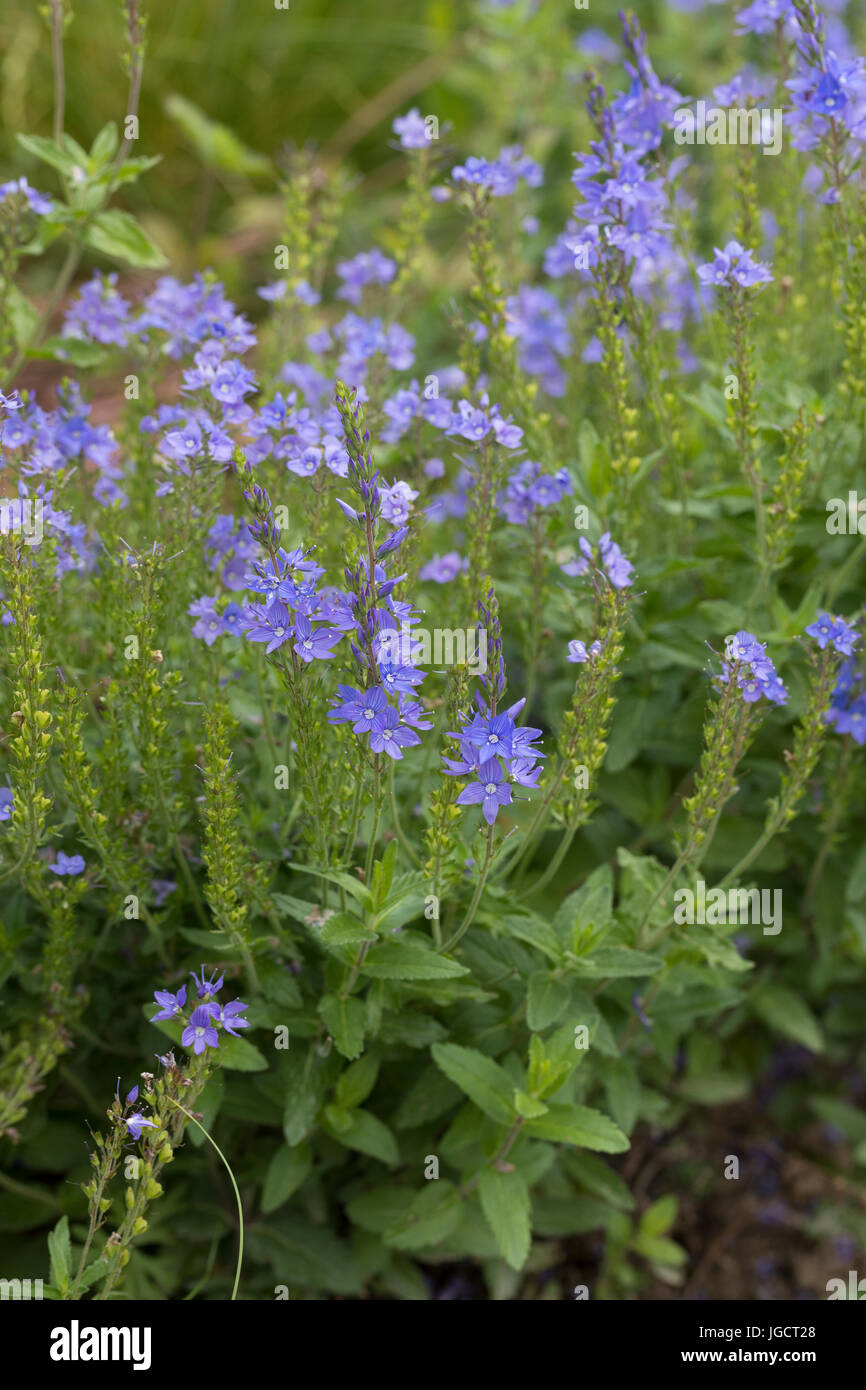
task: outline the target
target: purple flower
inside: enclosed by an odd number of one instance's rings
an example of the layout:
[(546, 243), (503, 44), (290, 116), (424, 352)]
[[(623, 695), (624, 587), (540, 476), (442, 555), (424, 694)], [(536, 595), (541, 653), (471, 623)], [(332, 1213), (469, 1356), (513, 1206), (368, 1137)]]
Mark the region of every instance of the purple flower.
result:
[(724, 249), (714, 248), (715, 253), (714, 260), (698, 267), (698, 276), (702, 283), (747, 288), (772, 281), (773, 277), (768, 267), (754, 260), (751, 252), (747, 251), (737, 241), (729, 241)]
[(10, 820), (14, 805), (14, 799), (11, 789), (7, 786), (0, 786), (0, 822)]
[(416, 149), (425, 147), (430, 143), (425, 120), (420, 114), (417, 108), (413, 108), (403, 116), (395, 118), (392, 124), (392, 129), (399, 138), (401, 146), (405, 149)]
[(234, 1030), (238, 1028), (246, 1028), (250, 1026), (249, 1022), (238, 1015), (248, 1008), (248, 1004), (235, 1000), (221, 1007), (214, 1013), (215, 1005), (210, 1005), (211, 1015), (215, 1022), (221, 1024), (225, 1031), (234, 1036), (239, 1036)]
[(460, 792), (457, 798), (457, 804), (466, 805), (481, 803), (484, 818), (489, 826), (493, 824), (501, 806), (512, 803), (511, 787), (505, 782), (502, 770), (497, 761), (488, 761), (480, 768), (477, 782), (470, 784)]
[(194, 972), (190, 972), (191, 976), (195, 982), (197, 987), (198, 999), (209, 999), (216, 995), (222, 987), (224, 980), (224, 973), (217, 978), (214, 971), (214, 977), (210, 980), (206, 979), (204, 972), (204, 965), (201, 966), (201, 978), (197, 977)]
[(385, 753), (394, 760), (402, 760), (402, 748), (420, 744), (420, 737), (411, 729), (401, 724), (397, 711), (389, 706), (376, 717), (371, 731), (370, 748), (375, 753)]
[(154, 991), (154, 999), (160, 1006), (158, 1013), (152, 1017), (151, 1022), (171, 1019), (182, 1013), (186, 1000), (186, 986), (182, 985), (175, 995), (168, 991)]
[(125, 1122), (130, 1136), (134, 1141), (140, 1139), (142, 1129), (147, 1127), (155, 1129), (159, 1127), (153, 1121), (146, 1118), (139, 1112), (135, 1112), (126, 1119)]
[(50, 199), (30, 186), (26, 178), (22, 177), (17, 180), (8, 181), (0, 185), (0, 204), (8, 197), (18, 194), (24, 195), (31, 211), (39, 215), (49, 215), (53, 210), (53, 205)]
[(440, 557), (438, 553), (419, 571), (419, 581), (430, 581), (440, 584), (451, 582), (467, 564), (457, 551), (451, 551)]
[(136, 1084), (127, 1095), (125, 1099), (125, 1104), (134, 1104), (138, 1097), (139, 1091), (138, 1085)]
[(294, 628), (295, 640), (293, 650), (306, 662), (333, 659), (334, 653), (330, 648), (341, 638), (342, 632), (325, 627), (313, 628), (308, 618), (300, 613), (296, 618)]
[(841, 618), (832, 616), (820, 610), (815, 621), (805, 629), (807, 634), (815, 638), (820, 649), (824, 650), (830, 642), (838, 652), (848, 656), (853, 655), (854, 645), (858, 639), (858, 633)]
[(328, 715), (328, 720), (333, 724), (351, 722), (355, 733), (370, 733), (376, 719), (387, 707), (387, 700), (384, 690), (379, 686), (375, 686), (364, 692), (360, 692), (351, 687), (339, 684), (338, 689), (339, 695), (332, 697), (334, 704)]
[(68, 856), (60, 850), (57, 855), (55, 863), (48, 866), (50, 871), (58, 876), (75, 876), (85, 871), (85, 860), (80, 855)]
[(199, 1055), (205, 1051), (206, 1047), (218, 1048), (219, 1044), (218, 1034), (213, 1022), (213, 1014), (217, 1006), (210, 1004), (206, 1004), (197, 1007), (191, 1015), (189, 1023), (182, 1033), (182, 1044), (187, 1047), (191, 1047), (195, 1054)]
[(293, 628), (288, 611), (284, 603), (278, 599), (266, 606), (250, 605), (245, 611), (246, 638), (250, 641), (267, 643), (265, 651), (266, 655), (282, 646), (293, 635)]
[(368, 284), (387, 284), (394, 278), (397, 268), (396, 262), (382, 253), (379, 249), (375, 248), (368, 252), (360, 253), (350, 260), (338, 262), (336, 266), (337, 274), (344, 283), (337, 291), (337, 298), (346, 300), (358, 306), (361, 302), (363, 290)]
[(571, 640), (568, 645), (568, 652), (567, 661), (573, 663), (585, 663), (601, 652), (601, 644), (599, 640), (594, 641), (588, 650), (583, 640)]

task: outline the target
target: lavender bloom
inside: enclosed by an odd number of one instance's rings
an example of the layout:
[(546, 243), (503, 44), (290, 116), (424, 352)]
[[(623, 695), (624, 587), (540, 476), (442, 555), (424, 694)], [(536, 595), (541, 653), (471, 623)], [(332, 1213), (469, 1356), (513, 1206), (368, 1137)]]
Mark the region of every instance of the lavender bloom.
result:
[(820, 610), (815, 621), (805, 629), (806, 633), (815, 638), (822, 652), (830, 642), (842, 655), (851, 656), (854, 652), (854, 645), (858, 639), (858, 633), (841, 618), (829, 615)]
[(14, 805), (13, 795), (11, 789), (7, 786), (0, 786), (0, 822), (10, 820)]
[(751, 252), (747, 251), (737, 241), (730, 241), (723, 249), (715, 248), (714, 260), (698, 267), (698, 276), (702, 283), (710, 285), (720, 285), (730, 288), (736, 286), (749, 288), (772, 281), (773, 277), (767, 266), (754, 260)]
[(50, 871), (59, 877), (64, 876), (76, 876), (85, 870), (85, 860), (79, 855), (68, 856), (60, 850), (57, 855), (55, 863), (48, 866)]
[(136, 1112), (126, 1118), (125, 1123), (131, 1138), (136, 1141), (140, 1139), (142, 1128), (159, 1128), (154, 1122), (144, 1117), (141, 1112)]
[(511, 803), (512, 799), (511, 787), (504, 781), (504, 775), (500, 764), (495, 761), (486, 763), (480, 770), (478, 780), (470, 784), (461, 791), (457, 798), (457, 804), (462, 805), (481, 804), (483, 817), (489, 825), (493, 825), (500, 807)]
[(601, 641), (595, 640), (588, 649), (582, 640), (573, 640), (568, 643), (568, 655), (566, 660), (571, 663), (584, 663), (590, 660), (601, 652)]
[(392, 129), (399, 138), (401, 146), (405, 149), (416, 149), (426, 147), (430, 142), (425, 121), (417, 109), (413, 108), (403, 116), (395, 118), (392, 124)]
[(213, 978), (209, 980), (205, 978), (204, 967), (202, 964), (201, 968), (201, 978), (197, 977), (194, 972), (190, 972), (192, 978), (195, 982), (197, 987), (197, 994), (199, 999), (209, 999), (214, 997), (222, 987), (225, 978), (223, 973), (217, 979), (215, 971)]
[(723, 665), (723, 679), (729, 680), (732, 674), (736, 676), (737, 685), (746, 703), (754, 703), (763, 698), (780, 705), (787, 702), (787, 690), (777, 674), (772, 660), (767, 656), (765, 644), (759, 643), (753, 634), (742, 630), (726, 640), (726, 659), (734, 665)]
[(388, 284), (393, 280), (397, 269), (396, 262), (374, 247), (370, 252), (360, 253), (350, 260), (338, 262), (336, 266), (337, 274), (344, 283), (337, 291), (337, 298), (347, 300), (357, 306), (361, 303), (363, 289), (370, 284)]
[(440, 584), (451, 582), (468, 563), (455, 551), (451, 551), (440, 557), (438, 553), (419, 571), (419, 581), (430, 581)]
[(238, 1028), (246, 1028), (250, 1026), (249, 1021), (238, 1016), (248, 1008), (248, 1004), (235, 1000), (223, 1006), (210, 1005), (211, 1015), (215, 1022), (220, 1024), (231, 1036), (239, 1036), (234, 1030)]
[(19, 194), (24, 196), (31, 211), (41, 216), (49, 215), (53, 210), (53, 204), (50, 199), (30, 186), (26, 178), (22, 177), (17, 180), (8, 181), (0, 185), (0, 204), (10, 197)]
[(82, 286), (77, 297), (72, 303), (64, 318), (63, 330), (65, 336), (88, 338), (105, 345), (122, 345), (126, 343), (132, 331), (128, 302), (116, 290), (118, 275), (114, 273), (107, 276), (96, 275)]
[(176, 994), (163, 990), (154, 992), (155, 1001), (161, 1006), (158, 1013), (151, 1018), (151, 1022), (171, 1019), (182, 1013), (186, 1002), (186, 986), (182, 985)]
[[(611, 584), (618, 589), (626, 588), (630, 584), (634, 568), (626, 558), (618, 545), (612, 541), (609, 532), (605, 532), (599, 539), (599, 560)], [(582, 556), (562, 565), (562, 571), (572, 577), (581, 576), (589, 572), (591, 562), (595, 566), (595, 556), (591, 545), (585, 537), (581, 537), (579, 544)]]
[(183, 1031), (181, 1041), (184, 1046), (191, 1047), (195, 1054), (199, 1055), (205, 1051), (206, 1047), (218, 1048), (219, 1044), (218, 1034), (213, 1022), (213, 1012), (217, 1006), (210, 1004), (197, 1006), (191, 1015), (188, 1025)]

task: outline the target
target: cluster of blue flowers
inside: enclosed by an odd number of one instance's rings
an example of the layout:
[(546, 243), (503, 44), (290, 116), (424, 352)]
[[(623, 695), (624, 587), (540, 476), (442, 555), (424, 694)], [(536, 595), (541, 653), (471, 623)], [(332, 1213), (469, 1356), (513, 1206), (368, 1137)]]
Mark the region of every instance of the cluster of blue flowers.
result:
[(761, 644), (753, 634), (741, 629), (734, 635), (726, 639), (726, 661), (722, 667), (723, 680), (728, 681), (734, 676), (745, 703), (754, 703), (763, 698), (775, 704), (784, 705), (788, 699), (787, 691), (766, 651), (766, 644)]
[(200, 1003), (186, 1016), (187, 987), (183, 985), (175, 994), (164, 990), (154, 991), (154, 998), (159, 1007), (151, 1022), (163, 1020), (180, 1021), (185, 1024), (181, 1039), (182, 1045), (189, 1048), (198, 1056), (208, 1048), (219, 1048), (219, 1027), (233, 1037), (239, 1036), (235, 1030), (250, 1027), (248, 1021), (240, 1016), (249, 1006), (237, 999), (221, 1006), (216, 997), (224, 984), (224, 974), (207, 979), (203, 965), (199, 976), (190, 971)]
[(859, 746), (866, 744), (866, 672), (857, 669), (853, 661), (847, 659), (840, 668), (831, 699), (830, 707), (825, 716), (826, 721), (832, 725), (837, 733), (850, 735)]
[(625, 556), (618, 544), (612, 540), (609, 532), (604, 532), (600, 538), (596, 551), (586, 537), (581, 537), (579, 541), (580, 556), (561, 565), (564, 573), (572, 577), (579, 577), (591, 572), (603, 573), (614, 588), (622, 590), (630, 584), (634, 568)]
[(544, 473), (540, 464), (526, 459), (509, 477), (504, 490), (498, 499), (501, 510), (509, 522), (520, 525), (526, 524), (537, 510), (555, 505), (574, 490), (567, 468), (560, 468), (553, 474)]
[(754, 260), (752, 253), (733, 239), (722, 249), (714, 248), (714, 260), (699, 266), (697, 271), (699, 279), (706, 285), (723, 286), (729, 288), (738, 287), (746, 289), (772, 281), (773, 277), (767, 266)]

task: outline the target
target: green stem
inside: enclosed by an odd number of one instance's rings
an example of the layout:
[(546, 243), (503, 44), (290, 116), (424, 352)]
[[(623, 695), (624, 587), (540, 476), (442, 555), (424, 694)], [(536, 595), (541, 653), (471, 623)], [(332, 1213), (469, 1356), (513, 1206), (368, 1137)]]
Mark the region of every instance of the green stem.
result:
[(244, 1241), (244, 1222), (242, 1204), (236, 1181), (232, 1170), (224, 1154), (210, 1134), (199, 1122), (194, 1115), (170, 1096), (166, 1098), (175, 1106), (198, 1128), (214, 1149), (228, 1172), (234, 1193), (237, 1206), (239, 1227), (239, 1234), (238, 1253), (234, 1283), (230, 1301), (236, 1301), (243, 1257)]

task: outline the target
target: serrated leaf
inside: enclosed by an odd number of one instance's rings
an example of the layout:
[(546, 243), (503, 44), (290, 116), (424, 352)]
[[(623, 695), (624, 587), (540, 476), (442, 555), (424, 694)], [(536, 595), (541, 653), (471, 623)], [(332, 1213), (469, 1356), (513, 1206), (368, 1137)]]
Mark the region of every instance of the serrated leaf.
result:
[(630, 1147), (628, 1138), (608, 1116), (592, 1108), (580, 1105), (552, 1104), (545, 1116), (527, 1122), (525, 1132), (532, 1137), (568, 1143), (599, 1152), (613, 1153), (626, 1151)]
[(476, 1049), (449, 1043), (437, 1043), (432, 1046), (431, 1053), (437, 1065), (484, 1113), (500, 1123), (510, 1124), (515, 1117), (514, 1098), (515, 1086), (508, 1073), (493, 1060)]
[(311, 928), (317, 938), (327, 945), (335, 947), (360, 944), (377, 940), (375, 933), (369, 931), (359, 919), (351, 914), (341, 912), (329, 917), (321, 926)]
[(358, 1106), (368, 1097), (374, 1086), (379, 1072), (379, 1059), (372, 1053), (368, 1052), (344, 1070), (338, 1079), (335, 1094), (337, 1104), (348, 1109)]
[(261, 1203), (263, 1212), (269, 1213), (278, 1209), (302, 1186), (312, 1168), (312, 1150), (309, 1144), (303, 1144), (296, 1147), (281, 1147), (274, 1155), (269, 1165), (264, 1182)]
[(116, 209), (110, 209), (97, 214), (84, 229), (83, 236), (87, 244), (96, 251), (134, 267), (149, 268), (161, 268), (167, 264), (166, 258), (140, 225), (130, 214)]
[(627, 1058), (619, 1058), (604, 1067), (604, 1083), (608, 1104), (615, 1121), (626, 1134), (630, 1133), (636, 1121), (640, 1104), (641, 1089), (636, 1067), (633, 1061)]
[(422, 1191), (415, 1196), (408, 1210), (385, 1230), (383, 1238), (386, 1244), (402, 1251), (415, 1250), (437, 1245), (448, 1238), (460, 1223), (462, 1209), (460, 1200), (452, 1183), (443, 1178), (430, 1181)]
[(339, 1053), (350, 1061), (360, 1055), (363, 1048), (366, 1015), (364, 1006), (361, 1000), (351, 997), (344, 998), (334, 994), (328, 994), (323, 997), (319, 1005), (319, 1012), (325, 1023)]
[(373, 1157), (390, 1166), (395, 1166), (399, 1161), (399, 1150), (394, 1136), (385, 1124), (371, 1113), (363, 1110), (354, 1110), (342, 1112), (347, 1123), (335, 1124), (331, 1113), (334, 1107), (327, 1107), (324, 1118), (324, 1128), (343, 1145)]
[(660, 957), (622, 946), (598, 947), (586, 955), (581, 955), (573, 965), (574, 972), (582, 977), (593, 978), (619, 978), (648, 976), (662, 969), (664, 962)]
[(813, 1013), (801, 998), (790, 989), (781, 985), (763, 985), (752, 994), (749, 1002), (754, 1013), (771, 1028), (816, 1053), (822, 1052), (824, 1048), (824, 1039), (819, 1025)]
[(583, 1188), (601, 1198), (617, 1209), (623, 1211), (631, 1211), (635, 1205), (635, 1201), (626, 1184), (616, 1171), (603, 1160), (588, 1152), (564, 1154), (563, 1161), (567, 1172)]
[(363, 973), (375, 978), (397, 980), (416, 980), (453, 978), (469, 974), (468, 968), (436, 952), (410, 943), (393, 940), (373, 947), (366, 956), (361, 968)]
[(503, 1173), (490, 1165), (480, 1171), (479, 1190), (482, 1209), (503, 1257), (512, 1268), (521, 1270), (528, 1256), (531, 1242), (530, 1199), (526, 1181), (518, 1170)]
[(535, 1032), (540, 1032), (557, 1022), (564, 1012), (570, 1000), (570, 987), (567, 981), (554, 978), (544, 969), (533, 973), (529, 978), (527, 996), (527, 1020), (529, 1028)]
[(293, 870), (332, 882), (346, 891), (367, 909), (371, 909), (372, 901), (370, 891), (354, 877), (350, 874), (335, 870), (325, 871), (306, 865), (290, 863), (288, 867)]

